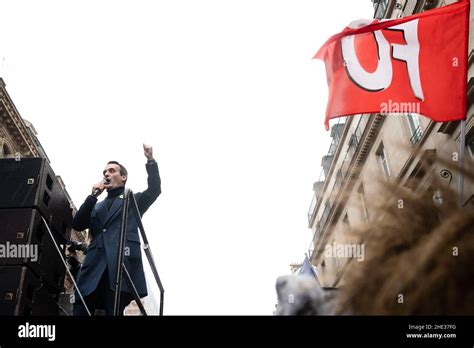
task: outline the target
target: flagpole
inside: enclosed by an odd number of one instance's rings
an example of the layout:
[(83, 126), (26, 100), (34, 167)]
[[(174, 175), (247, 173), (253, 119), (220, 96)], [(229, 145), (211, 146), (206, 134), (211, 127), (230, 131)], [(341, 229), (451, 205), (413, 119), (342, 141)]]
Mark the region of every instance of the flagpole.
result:
[(466, 127), (465, 120), (461, 120), (461, 125), (460, 146), (460, 154), (459, 175), (459, 181), (458, 185), (459, 191), (459, 206), (463, 207), (463, 201), (464, 179), (464, 172), (463, 174), (464, 167), (465, 145)]

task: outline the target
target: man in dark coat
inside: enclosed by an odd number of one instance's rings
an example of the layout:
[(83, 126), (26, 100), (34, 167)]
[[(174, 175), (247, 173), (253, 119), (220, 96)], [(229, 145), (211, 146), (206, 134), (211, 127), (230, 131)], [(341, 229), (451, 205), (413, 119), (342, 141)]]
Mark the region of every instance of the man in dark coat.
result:
[[(113, 315), (115, 282), (117, 257), (125, 183), (127, 179), (127, 171), (124, 166), (117, 162), (111, 160), (103, 170), (104, 181), (93, 186), (92, 194), (88, 196), (73, 219), (72, 227), (80, 232), (88, 228), (92, 238), (77, 279), (77, 285), (92, 315), (94, 315), (95, 309), (105, 309), (105, 315)], [(124, 262), (140, 297), (147, 296), (147, 291), (141, 255), (138, 226), (130, 203), (127, 225), (124, 252)], [(148, 174), (148, 188), (143, 192), (134, 194), (141, 215), (143, 215), (161, 193), (161, 182), (157, 163), (153, 158), (152, 146), (144, 145), (144, 153), (147, 159), (146, 169)], [(121, 298), (119, 312), (120, 316), (133, 298), (131, 291), (123, 279), (121, 286)], [(87, 315), (87, 311), (76, 292), (75, 298), (74, 315)], [(97, 204), (97, 196), (101, 194), (104, 189), (108, 192), (107, 198)]]

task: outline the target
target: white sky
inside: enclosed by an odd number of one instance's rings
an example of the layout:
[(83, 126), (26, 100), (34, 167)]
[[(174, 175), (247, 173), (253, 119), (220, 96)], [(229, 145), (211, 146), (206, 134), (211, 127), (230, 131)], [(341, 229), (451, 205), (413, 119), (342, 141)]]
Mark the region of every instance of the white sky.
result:
[(162, 180), (162, 194), (145, 216), (144, 224), (166, 292), (164, 311), (166, 315), (255, 315), (271, 315), (276, 302), (275, 281), (278, 276), (289, 273), (289, 263), (302, 261), (313, 236), (307, 226), (307, 213), (312, 196), (312, 184), (319, 177), (321, 156), (327, 152), (330, 138), (323, 125), (327, 89), (323, 63), (311, 59), (323, 42), (355, 19), (373, 17), (371, 0), (308, 1), (281, 0), (57, 1), (3, 0), (0, 27), (0, 74), (5, 80), (9, 94), (22, 116), (32, 122), (57, 174), (61, 175), (76, 206), (80, 206), (94, 183), (101, 179), (101, 171), (108, 160), (119, 160), (129, 169), (128, 186), (137, 193), (146, 187), (145, 159), (142, 148), (143, 141), (153, 145)]

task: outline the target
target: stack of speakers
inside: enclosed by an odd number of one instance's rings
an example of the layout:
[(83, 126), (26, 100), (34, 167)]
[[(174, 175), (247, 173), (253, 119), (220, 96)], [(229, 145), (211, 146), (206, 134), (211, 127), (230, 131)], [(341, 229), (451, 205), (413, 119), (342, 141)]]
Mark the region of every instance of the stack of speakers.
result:
[(60, 293), (63, 289), (66, 269), (60, 257), (65, 255), (65, 242), (69, 239), (72, 219), (72, 209), (64, 191), (46, 159), (42, 158), (24, 158), (22, 159), (0, 159), (0, 315), (58, 315), (57, 301)]

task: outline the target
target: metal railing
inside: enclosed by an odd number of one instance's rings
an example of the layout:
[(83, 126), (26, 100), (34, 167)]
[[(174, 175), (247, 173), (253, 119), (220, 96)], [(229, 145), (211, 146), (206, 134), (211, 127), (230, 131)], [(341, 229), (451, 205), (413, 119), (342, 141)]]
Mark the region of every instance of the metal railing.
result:
[(351, 148), (355, 149), (359, 146), (362, 136), (362, 134), (363, 130), (361, 124), (363, 118), (364, 120), (364, 117), (361, 117), (354, 132), (351, 136), (351, 143), (349, 144)]
[(121, 287), (121, 283), (123, 276), (125, 276), (125, 280), (130, 289), (135, 300), (142, 314), (147, 316), (147, 314), (141, 302), (140, 298), (126, 267), (124, 263), (124, 252), (125, 238), (130, 200), (132, 204), (132, 210), (136, 219), (143, 241), (143, 247), (155, 279), (160, 290), (160, 308), (159, 315), (163, 316), (164, 296), (164, 289), (157, 271), (154, 261), (144, 229), (137, 203), (132, 191), (128, 189), (125, 189), (125, 198), (122, 207), (122, 212), (117, 261), (115, 285), (114, 316), (118, 315), (120, 301)]
[(388, 4), (388, 0), (376, 0), (377, 4), (375, 8), (374, 14), (374, 18), (379, 19), (380, 19), (384, 18), (386, 10)]
[(342, 186), (344, 178), (343, 171), (342, 173), (342, 168), (341, 168), (336, 171), (336, 179), (335, 181), (333, 190), (339, 190)]
[[(66, 260), (50, 228), (47, 222), (43, 216), (41, 216), (41, 220), (46, 228), (51, 239), (59, 256), (60, 256), (62, 262), (65, 268), (66, 272), (69, 276), (75, 288), (78, 295), (84, 306), (84, 307), (90, 317), (92, 315), (90, 311), (78, 286), (69, 268)], [(62, 310), (67, 314), (68, 314), (64, 309)]]
[(423, 134), (421, 127), (419, 124), (413, 133), (410, 139), (411, 144), (414, 145), (418, 143), (421, 139)]

